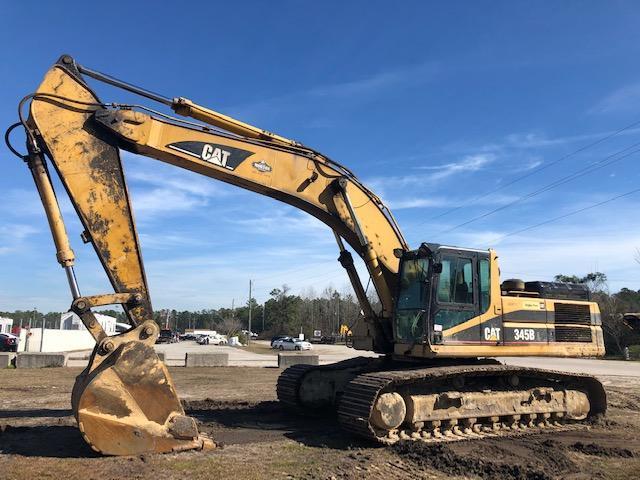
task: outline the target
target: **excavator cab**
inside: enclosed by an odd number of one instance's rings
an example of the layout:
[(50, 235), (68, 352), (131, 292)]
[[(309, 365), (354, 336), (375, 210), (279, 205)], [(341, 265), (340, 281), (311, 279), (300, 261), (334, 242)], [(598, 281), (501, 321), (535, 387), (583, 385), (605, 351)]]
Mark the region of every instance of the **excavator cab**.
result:
[[(399, 279), (399, 290), (397, 295), (394, 324), (396, 341), (403, 344), (417, 344), (438, 345), (459, 341), (444, 333), (453, 332), (464, 323), (487, 312), (491, 302), (491, 251), (464, 249), (423, 243), (419, 249), (405, 253), (401, 256)], [(475, 326), (465, 329), (466, 341), (481, 341), (483, 331)]]

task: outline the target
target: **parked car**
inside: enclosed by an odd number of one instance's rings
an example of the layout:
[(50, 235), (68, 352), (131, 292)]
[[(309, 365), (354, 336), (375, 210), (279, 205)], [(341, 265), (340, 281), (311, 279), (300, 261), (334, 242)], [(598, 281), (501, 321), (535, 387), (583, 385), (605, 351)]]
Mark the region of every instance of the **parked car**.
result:
[(319, 341), (319, 343), (324, 344), (335, 344), (336, 342), (336, 337), (334, 336), (322, 336)]
[(219, 335), (200, 335), (196, 340), (198, 344), (203, 345), (227, 345), (228, 342), (225, 336)]
[(197, 336), (194, 334), (190, 333), (186, 333), (179, 336), (180, 340), (184, 341), (191, 340), (197, 340)]
[(312, 349), (312, 345), (308, 342), (303, 340), (296, 339), (288, 337), (283, 339), (275, 340), (273, 348), (276, 348), (282, 351), (287, 350), (294, 350), (299, 351), (304, 350), (308, 350)]
[(156, 341), (156, 344), (165, 343), (174, 343), (176, 340), (174, 333), (169, 329), (161, 329), (160, 332), (159, 336)]
[(11, 352), (17, 352), (18, 345), (19, 339), (15, 335), (7, 333), (2, 333), (4, 334), (0, 334), (0, 351)]
[(278, 335), (271, 338), (271, 348), (275, 348), (274, 345), (274, 344), (276, 341), (286, 339), (292, 337), (285, 335)]

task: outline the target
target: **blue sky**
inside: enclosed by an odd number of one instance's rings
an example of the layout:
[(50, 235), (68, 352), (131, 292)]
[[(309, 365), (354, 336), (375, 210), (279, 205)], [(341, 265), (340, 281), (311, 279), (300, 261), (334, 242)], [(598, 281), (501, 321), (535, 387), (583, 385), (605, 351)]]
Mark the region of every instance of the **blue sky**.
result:
[[(634, 2), (310, 2), (184, 2), (174, 11), (160, 2), (65, 2), (64, 9), (57, 3), (25, 1), (5, 4), (0, 31), (1, 73), (0, 124), (15, 122), (17, 101), (35, 89), (45, 72), (61, 53), (73, 54), (80, 63), (169, 96), (181, 96), (315, 147), (349, 167), (389, 204), (411, 246), (427, 241), (498, 250), (503, 278), (550, 279), (557, 273), (582, 274), (598, 269), (608, 274), (611, 288), (640, 288), (640, 265), (633, 260), (640, 243), (639, 193), (519, 234), (503, 236), (638, 188), (640, 153), (618, 159), (611, 164), (459, 228), (454, 227), (518, 199), (606, 157), (640, 142), (640, 125), (563, 160), (555, 161), (640, 119), (639, 6)], [(255, 279), (256, 298), (262, 302), (272, 288), (287, 282), (298, 293), (331, 285), (340, 290), (348, 288), (330, 230), (320, 222), (281, 203), (147, 159), (124, 154), (154, 307), (214, 308), (246, 301), (248, 278)], [(65, 310), (70, 301), (64, 275), (57, 263), (44, 216), (27, 168), (4, 148), (0, 152), (0, 310), (24, 309)], [(77, 274), (83, 294), (103, 293), (109, 287), (91, 249), (79, 240), (80, 227), (67, 201), (61, 201), (77, 258)], [(105, 86), (96, 86), (104, 101), (128, 101), (130, 96)], [(528, 177), (504, 188), (499, 188), (530, 172)]]

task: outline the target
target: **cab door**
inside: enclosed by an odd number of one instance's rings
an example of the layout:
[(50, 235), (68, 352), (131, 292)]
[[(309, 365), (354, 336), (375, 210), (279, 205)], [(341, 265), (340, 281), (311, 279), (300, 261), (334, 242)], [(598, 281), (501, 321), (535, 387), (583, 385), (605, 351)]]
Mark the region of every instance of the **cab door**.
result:
[(477, 343), (481, 341), (481, 329), (477, 322), (472, 320), (479, 315), (479, 305), (478, 274), (479, 270), (477, 253), (463, 250), (441, 250), (438, 260), (440, 271), (435, 282), (432, 307), (433, 314), (431, 317), (435, 343), (452, 344)]

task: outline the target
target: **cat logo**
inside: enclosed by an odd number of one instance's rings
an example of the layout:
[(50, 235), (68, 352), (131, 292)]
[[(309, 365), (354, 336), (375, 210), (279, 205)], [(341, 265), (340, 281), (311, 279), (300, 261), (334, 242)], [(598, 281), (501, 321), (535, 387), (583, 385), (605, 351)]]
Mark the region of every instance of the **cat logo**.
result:
[(494, 341), (499, 342), (500, 340), (500, 328), (498, 327), (485, 327), (484, 330), (484, 336), (485, 340), (490, 341)]
[(204, 144), (201, 155), (202, 159), (223, 167), (226, 167), (227, 162), (230, 152), (222, 149), (218, 147), (215, 147), (210, 144)]

